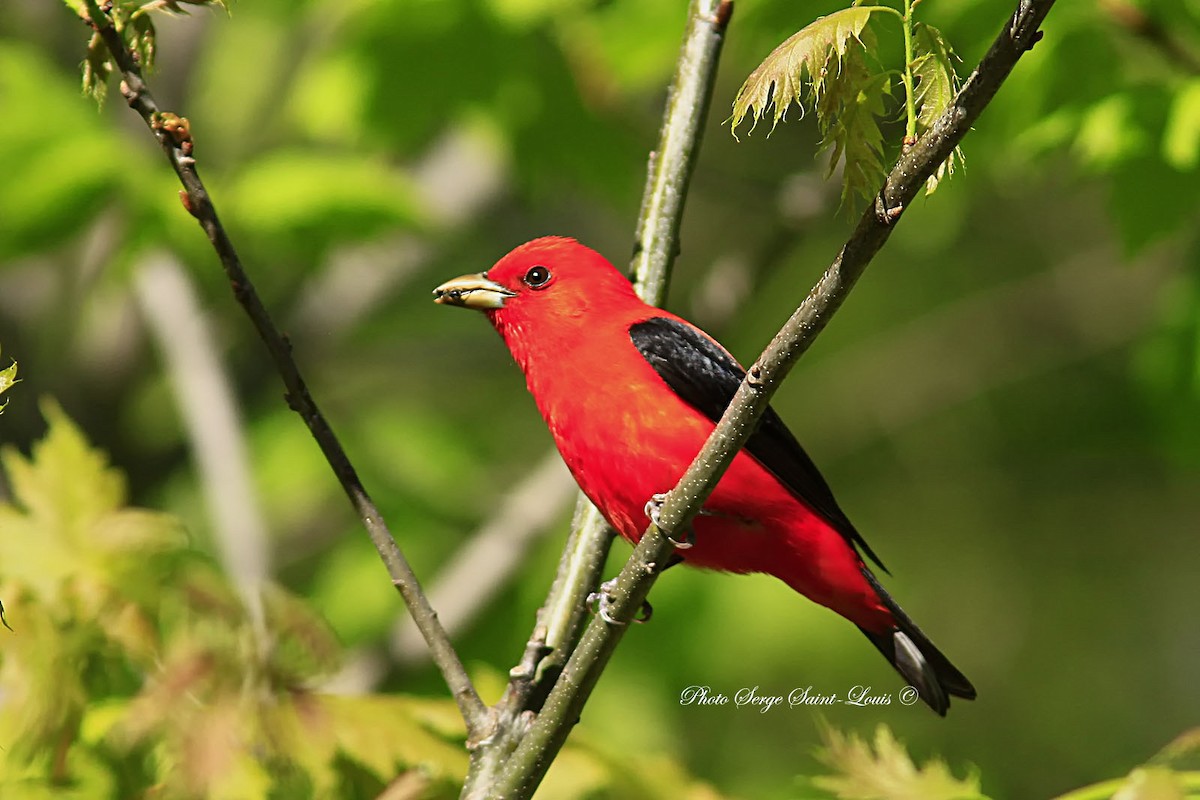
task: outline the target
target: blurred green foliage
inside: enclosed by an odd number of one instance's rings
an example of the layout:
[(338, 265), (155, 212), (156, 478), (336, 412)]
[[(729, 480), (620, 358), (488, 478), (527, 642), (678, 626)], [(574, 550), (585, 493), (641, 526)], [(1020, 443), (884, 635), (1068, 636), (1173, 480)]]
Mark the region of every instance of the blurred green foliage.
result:
[[(827, 708), (830, 726), (868, 736), (885, 723), (921, 763), (974, 764), (987, 797), (1044, 797), (1125, 773), (1200, 718), (1195, 610), (1200, 604), (1200, 237), (1200, 11), (1188, 0), (1057, 3), (1044, 31), (965, 142), (971, 167), (913, 209), (775, 404), (828, 476), (846, 510), (895, 573), (888, 587), (981, 690), (942, 721), (916, 707)], [(396, 770), (430, 758), (429, 795), (448, 792), (463, 766), (440, 679), (412, 653), (389, 645), (402, 609), (340, 491), (293, 413), (148, 133), (115, 96), (99, 110), (79, 93), (88, 30), (61, 3), (7, 0), (0, 30), (0, 339), (23, 380), (0, 421), (8, 448), (0, 595), (16, 634), (1, 629), (5, 778), (32, 798), (62, 771), (118, 797), (160, 779), (192, 780), (174, 765), (209, 736), (257, 742), (291, 726), (315, 679), (339, 657), (370, 700), (331, 699), (322, 713), (351, 722), (262, 750), (296, 763), (235, 759), (226, 775), (302, 796), (319, 785), (371, 797)], [(309, 382), (421, 576), (432, 584), (550, 443), (507, 353), (480, 319), (432, 306), (427, 291), (447, 277), (485, 268), (512, 245), (546, 232), (574, 235), (621, 263), (629, 250), (645, 167), (681, 34), (684, 4), (620, 0), (255, 0), (224, 12), (157, 17), (157, 69), (149, 78), (161, 105), (190, 118), (201, 172), (266, 302), (290, 337)], [(680, 706), (683, 688), (845, 691), (860, 684), (894, 692), (895, 676), (851, 627), (765, 578), (673, 571), (655, 588), (656, 620), (627, 636), (544, 791), (545, 797), (814, 796), (795, 776), (820, 774), (819, 731), (810, 710)], [(741, 2), (731, 23), (669, 303), (751, 360), (806, 291), (848, 234), (809, 119), (736, 144), (722, 123), (740, 84), (776, 45), (839, 3)], [(189, 429), (135, 289), (148, 261), (166, 252), (187, 269), (236, 395), (281, 599), (267, 605), (272, 630), (305, 631), (270, 669), (246, 642), (247, 619), (226, 580)], [(566, 510), (456, 639), (476, 675), (500, 675), (518, 658), (558, 556)], [(1011, 1), (923, 2), (921, 10), (971, 69), (1013, 9)], [(131, 512), (115, 475), (61, 418), (47, 435), (36, 400), (52, 395), (127, 475)], [(248, 724), (240, 687), (249, 674), (279, 709)], [(187, 703), (165, 695), (167, 674), (195, 676)], [(880, 131), (890, 149), (903, 137), (903, 120), (884, 120)], [(74, 516), (50, 520), (61, 499)]]

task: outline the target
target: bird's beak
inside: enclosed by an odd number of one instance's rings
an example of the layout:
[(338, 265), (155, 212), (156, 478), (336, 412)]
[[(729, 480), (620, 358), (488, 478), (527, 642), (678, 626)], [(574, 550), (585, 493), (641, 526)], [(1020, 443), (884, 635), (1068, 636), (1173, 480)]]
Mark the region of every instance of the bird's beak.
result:
[(503, 308), (506, 298), (513, 297), (516, 293), (487, 278), (485, 273), (463, 275), (444, 283), (433, 291), (435, 303), (453, 305), (482, 310)]

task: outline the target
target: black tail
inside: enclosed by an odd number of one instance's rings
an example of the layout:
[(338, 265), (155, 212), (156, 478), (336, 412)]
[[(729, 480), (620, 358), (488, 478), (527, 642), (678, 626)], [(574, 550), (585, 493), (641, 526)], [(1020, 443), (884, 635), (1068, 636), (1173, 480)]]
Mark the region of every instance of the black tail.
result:
[(954, 696), (970, 700), (976, 698), (976, 691), (970, 682), (936, 647), (881, 586), (871, 572), (864, 567), (862, 572), (896, 621), (897, 626), (890, 631), (878, 633), (859, 628), (918, 693), (921, 699), (940, 715), (944, 716), (950, 704), (949, 696)]

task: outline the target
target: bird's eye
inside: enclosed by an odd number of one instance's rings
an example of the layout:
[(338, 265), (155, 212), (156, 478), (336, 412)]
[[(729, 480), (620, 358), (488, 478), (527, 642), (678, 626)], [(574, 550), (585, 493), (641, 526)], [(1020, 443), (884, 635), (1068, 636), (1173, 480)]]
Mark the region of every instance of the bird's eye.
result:
[(544, 266), (538, 265), (530, 268), (524, 276), (523, 281), (532, 288), (540, 288), (547, 284), (551, 277), (551, 272)]

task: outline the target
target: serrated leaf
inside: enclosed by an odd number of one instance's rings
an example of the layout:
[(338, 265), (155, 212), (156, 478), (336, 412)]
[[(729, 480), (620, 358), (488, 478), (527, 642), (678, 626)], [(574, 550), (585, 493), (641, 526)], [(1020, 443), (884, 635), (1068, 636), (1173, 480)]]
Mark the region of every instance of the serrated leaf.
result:
[(130, 49), (136, 56), (139, 66), (144, 70), (151, 70), (154, 65), (156, 53), (156, 30), (151, 14), (140, 11), (131, 16), (125, 30), (130, 31), (129, 40)]
[(946, 177), (952, 176), (955, 170), (964, 166), (965, 162), (964, 156), (960, 147), (956, 147), (945, 160), (939, 165), (935, 171), (926, 181), (926, 195), (932, 195)]
[(467, 756), (458, 742), (453, 742), (432, 731), (421, 719), (425, 708), (432, 703), (452, 708), (452, 701), (378, 695), (359, 697), (320, 695), (313, 698), (327, 717), (325, 724), (318, 724), (319, 717), (310, 718), (308, 731), (315, 736), (318, 730), (323, 731), (330, 745), (341, 755), (361, 764), (385, 780), (406, 768), (421, 767), (432, 777), (444, 779), (462, 775), (467, 765)]
[[(135, 0), (121, 0), (113, 3), (107, 13), (126, 47), (132, 52), (141, 70), (148, 71), (154, 68), (157, 50), (156, 29), (152, 14), (169, 12), (186, 15), (183, 5), (202, 6), (216, 6), (228, 11), (226, 0)], [(83, 68), (83, 91), (102, 104), (107, 92), (107, 79), (116, 70), (107, 47), (98, 33), (94, 33), (89, 41)], [(87, 6), (78, 0), (65, 0), (66, 4), (86, 21), (90, 18)]]
[[(15, 360), (10, 366), (0, 371), (0, 394), (2, 394), (13, 386), (19, 380), (17, 377), (18, 364)], [(2, 414), (6, 406), (8, 401), (6, 400), (0, 404), (0, 414)]]
[(13, 386), (19, 380), (16, 378), (18, 365), (15, 360), (10, 366), (0, 371), (0, 393), (3, 393)]
[(114, 68), (110, 58), (110, 54), (99, 33), (94, 33), (89, 40), (82, 69), (82, 89), (85, 94), (95, 99), (97, 103), (102, 105), (106, 98), (108, 77), (112, 74)]
[(824, 745), (818, 757), (834, 771), (833, 775), (813, 778), (814, 784), (832, 793), (840, 800), (988, 800), (981, 792), (978, 777), (973, 774), (961, 780), (954, 777), (944, 762), (934, 759), (919, 767), (915, 765), (904, 748), (886, 725), (878, 725), (873, 745), (853, 734), (846, 735), (828, 727), (823, 732)]
[[(31, 458), (26, 458), (10, 447), (0, 452), (12, 488), (13, 502), (0, 504), (0, 525), (6, 534), (0, 538), (0, 574), (32, 588), (40, 601), (57, 604), (68, 594), (86, 605), (105, 605), (110, 597), (122, 596), (127, 581), (139, 582), (149, 563), (147, 554), (178, 549), (186, 543), (177, 520), (167, 515), (146, 510), (124, 508), (125, 491), (124, 475), (109, 466), (103, 453), (92, 449), (82, 434), (57, 405), (47, 402), (42, 407), (50, 427), (44, 439), (34, 445)], [(79, 611), (99, 614), (99, 606)]]
[(817, 98), (816, 111), (822, 137), (818, 151), (830, 151), (829, 175), (833, 173), (839, 162), (843, 162), (842, 203), (850, 206), (855, 196), (869, 198), (874, 196), (886, 175), (883, 159), (883, 138), (877, 122), (884, 111), (884, 97), (890, 92), (890, 78), (885, 74), (872, 71), (866, 60), (866, 48), (862, 42), (856, 40), (848, 46), (836, 64), (831, 63), (826, 71), (823, 93)]
[(953, 64), (959, 60), (939, 30), (929, 25), (919, 22), (913, 28), (914, 61), (912, 68), (916, 80), (915, 99), (917, 110), (917, 130), (919, 135), (929, 129), (937, 118), (949, 107), (957, 90), (958, 80)]
[[(911, 68), (916, 84), (914, 96), (917, 114), (916, 125), (918, 137), (924, 134), (945, 111), (950, 105), (958, 90), (959, 82), (954, 66), (959, 59), (938, 29), (918, 21), (913, 30), (914, 60)], [(963, 165), (963, 152), (957, 146), (926, 182), (926, 194), (933, 194), (942, 179), (953, 174), (956, 167)]]
[(818, 19), (782, 43), (750, 74), (735, 97), (731, 119), (731, 131), (736, 135), (737, 127), (749, 113), (756, 122), (765, 117), (768, 107), (774, 106), (772, 129), (782, 119), (788, 107), (794, 102), (803, 109), (806, 101), (819, 102), (825, 88), (830, 66), (835, 71), (853, 43), (861, 44), (861, 36), (872, 15), (877, 12), (896, 13), (893, 9), (877, 6), (859, 6), (842, 10)]

